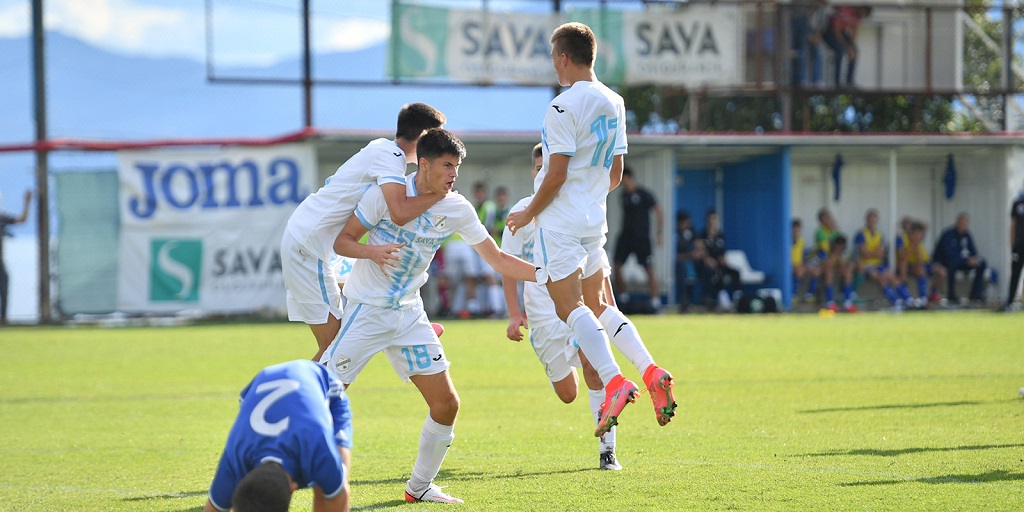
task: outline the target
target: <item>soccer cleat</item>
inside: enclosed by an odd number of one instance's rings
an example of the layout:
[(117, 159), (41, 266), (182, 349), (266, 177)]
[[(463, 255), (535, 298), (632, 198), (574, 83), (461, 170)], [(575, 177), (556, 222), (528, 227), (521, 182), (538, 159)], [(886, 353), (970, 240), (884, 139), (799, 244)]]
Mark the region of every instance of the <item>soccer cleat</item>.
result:
[(831, 301), (827, 303), (826, 309), (833, 312), (838, 312), (839, 310), (838, 305), (833, 301)]
[(643, 378), (653, 404), (659, 425), (663, 426), (667, 425), (675, 414), (676, 404), (673, 393), (674, 379), (670, 373), (663, 369), (652, 364), (644, 373)]
[(632, 382), (626, 379), (620, 374), (613, 378), (605, 390), (606, 394), (605, 400), (601, 407), (600, 412), (601, 416), (594, 436), (601, 437), (614, 426), (617, 425), (617, 418), (628, 403), (633, 403), (638, 393), (638, 387)]
[(438, 323), (432, 323), (431, 325), (435, 333), (438, 338), (443, 334), (444, 330), (444, 326)]
[(405, 493), (405, 501), (410, 503), (415, 502), (432, 502), (447, 503), (464, 504), (463, 500), (449, 495), (442, 491), (440, 487), (435, 484), (431, 483), (426, 490), (420, 493), (418, 497), (411, 493), (407, 486)]
[(859, 311), (859, 310), (856, 305), (852, 302), (851, 301), (847, 301), (844, 305), (844, 311), (848, 313), (855, 313)]
[(610, 470), (617, 471), (622, 470), (622, 466), (617, 462), (614, 451), (609, 451), (600, 454), (600, 462), (599, 469), (604, 470)]

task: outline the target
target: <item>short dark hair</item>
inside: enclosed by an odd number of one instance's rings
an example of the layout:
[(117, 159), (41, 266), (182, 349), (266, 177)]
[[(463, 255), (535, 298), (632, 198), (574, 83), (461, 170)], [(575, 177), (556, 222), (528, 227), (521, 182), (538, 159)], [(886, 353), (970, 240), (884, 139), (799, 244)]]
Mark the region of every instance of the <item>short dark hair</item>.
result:
[(426, 130), (443, 126), (446, 122), (446, 116), (441, 112), (435, 108), (424, 103), (413, 103), (403, 106), (398, 115), (396, 135), (396, 140), (398, 138), (414, 141), (418, 139)]
[(532, 165), (532, 160), (543, 156), (543, 147), (542, 143), (537, 143), (534, 147), (532, 151), (531, 163)]
[(626, 167), (624, 166), (622, 173), (623, 176), (626, 176), (633, 177), (633, 172), (631, 168), (630, 167)]
[(232, 510), (236, 512), (288, 512), (292, 493), (288, 474), (277, 462), (265, 462), (249, 472), (237, 485), (232, 496)]
[(496, 188), (495, 192), (495, 196), (506, 195), (508, 194), (508, 188), (504, 186), (500, 186)]
[(847, 245), (847, 238), (842, 235), (837, 235), (831, 242), (831, 247), (841, 247)]
[(798, 218), (794, 218), (791, 223), (791, 227), (802, 227), (802, 221)]
[(550, 41), (556, 54), (566, 54), (572, 62), (583, 65), (592, 66), (596, 56), (596, 38), (592, 30), (587, 25), (577, 22), (571, 22), (562, 25), (555, 29)]
[(922, 232), (926, 230), (925, 226), (923, 222), (915, 221), (911, 221), (909, 228), (909, 232), (918, 232), (918, 231)]
[(462, 141), (449, 131), (441, 128), (432, 128), (422, 135), (417, 143), (417, 157), (432, 160), (441, 156), (448, 155), (458, 156), (460, 160), (465, 158), (466, 154), (466, 150)]
[(685, 210), (681, 210), (677, 212), (677, 214), (676, 219), (677, 223), (683, 222), (689, 220), (690, 220), (690, 214)]

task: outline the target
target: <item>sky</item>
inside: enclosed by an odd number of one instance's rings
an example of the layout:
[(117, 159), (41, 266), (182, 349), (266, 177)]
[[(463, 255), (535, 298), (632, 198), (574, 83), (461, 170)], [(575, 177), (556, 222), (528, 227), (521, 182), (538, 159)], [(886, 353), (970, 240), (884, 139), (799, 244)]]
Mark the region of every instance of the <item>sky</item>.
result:
[[(185, 57), (204, 62), (207, 50), (205, 0), (44, 0), (44, 25), (49, 30), (56, 30), (113, 52), (152, 57)], [(211, 0), (213, 60), (218, 65), (262, 66), (272, 64), (290, 56), (299, 55), (301, 47), (301, 0)], [(311, 2), (313, 47), (317, 52), (357, 50), (383, 42), (390, 34), (389, 1), (373, 0), (315, 1)], [(31, 0), (0, 0), (0, 37), (21, 37), (31, 33)]]

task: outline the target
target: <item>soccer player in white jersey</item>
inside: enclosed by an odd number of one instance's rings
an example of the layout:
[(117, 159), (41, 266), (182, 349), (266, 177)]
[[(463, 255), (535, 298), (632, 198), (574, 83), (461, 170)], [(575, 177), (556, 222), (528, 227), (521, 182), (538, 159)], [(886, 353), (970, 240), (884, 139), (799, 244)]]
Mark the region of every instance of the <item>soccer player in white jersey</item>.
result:
[(552, 101), (546, 112), (542, 134), (544, 165), (535, 180), (535, 195), (527, 208), (509, 215), (507, 224), (512, 234), (536, 219), (535, 261), (538, 282), (545, 283), (559, 318), (568, 325), (583, 353), (599, 374), (605, 386), (605, 399), (595, 435), (602, 436), (615, 424), (624, 407), (635, 400), (639, 388), (623, 376), (610, 351), (609, 337), (640, 371), (651, 397), (659, 425), (666, 425), (675, 413), (672, 375), (655, 364), (632, 323), (619, 311), (607, 303), (605, 282), (610, 266), (603, 247), (607, 230), (606, 199), (609, 191), (621, 182), (624, 155), (627, 151), (624, 102), (621, 97), (596, 79), (593, 66), (596, 50), (596, 40), (590, 27), (576, 22), (561, 25), (552, 34), (552, 62), (560, 85), (569, 87)]
[(286, 300), (289, 320), (308, 323), (316, 339), (318, 347), (314, 360), (319, 360), (323, 352), (338, 333), (342, 314), (341, 295), (335, 271), (330, 267), (335, 253), (332, 247), (335, 239), (351, 216), (356, 204), (371, 184), (379, 185), (393, 219), (404, 223), (415, 218), (441, 199), (444, 195), (427, 193), (412, 197), (405, 196), (405, 179), (406, 165), (416, 161), (416, 142), (426, 130), (444, 125), (446, 118), (440, 111), (421, 102), (405, 105), (399, 112), (395, 139), (375, 139), (338, 168), (320, 189), (303, 200), (291, 215), (281, 242), (282, 274), (287, 293)]
[[(555, 307), (545, 287), (537, 283), (524, 283), (522, 296), (525, 312), (519, 306), (517, 283), (507, 278), (503, 283), (506, 302), (509, 306), (509, 320), (506, 335), (510, 340), (520, 341), (524, 338), (520, 328), (529, 328), (529, 340), (533, 349), (544, 366), (556, 395), (565, 403), (574, 402), (578, 391), (578, 379), (573, 367), (581, 367), (588, 390), (590, 408), (596, 422), (600, 422), (602, 405), (605, 398), (604, 387), (599, 375), (579, 349), (568, 326), (557, 317)], [(535, 223), (521, 227), (514, 236), (506, 226), (502, 240), (502, 250), (529, 261), (535, 256)], [(618, 470), (622, 468), (615, 458), (616, 430), (613, 425), (599, 440), (599, 469)], [(532, 174), (535, 179), (543, 165), (542, 143), (533, 149), (533, 165)], [(613, 343), (618, 347), (618, 336), (628, 336), (633, 327), (627, 325), (617, 329), (611, 335)], [(531, 196), (518, 201), (509, 211), (513, 212), (523, 210), (532, 200)], [(609, 277), (604, 277), (605, 295), (610, 301), (614, 300)], [(649, 364), (642, 358), (637, 358), (639, 364)], [(633, 351), (634, 357), (641, 352)]]
[[(356, 208), (355, 213), (338, 236), (334, 248), (340, 255), (358, 258), (344, 289), (348, 301), (339, 334), (326, 351), (322, 360), (347, 385), (352, 384), (371, 358), (383, 350), (399, 377), (416, 385), (428, 406), (429, 412), (422, 429), (417, 457), (405, 490), (405, 501), (463, 502), (444, 492), (433, 482), (454, 437), (454, 425), (459, 407), (459, 398), (448, 374), (449, 362), (424, 310), (418, 289), (428, 280), (427, 270), (442, 241), (456, 232), (499, 272), (518, 280), (535, 281), (535, 269), (532, 264), (501, 252), (480, 221), (472, 204), (460, 194), (452, 191), (465, 150), (461, 141), (445, 129), (433, 129), (424, 134), (417, 146), (419, 171), (407, 177), (407, 194), (413, 197), (421, 193), (439, 193), (445, 197), (410, 222), (400, 224), (392, 220), (378, 186), (368, 189)], [(358, 242), (368, 230), (369, 238), (365, 245)]]

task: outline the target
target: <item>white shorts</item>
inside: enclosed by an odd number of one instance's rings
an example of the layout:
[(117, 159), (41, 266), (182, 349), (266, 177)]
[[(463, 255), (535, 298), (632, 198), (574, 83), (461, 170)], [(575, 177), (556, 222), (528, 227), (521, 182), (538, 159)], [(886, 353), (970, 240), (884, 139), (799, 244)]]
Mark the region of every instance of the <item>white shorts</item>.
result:
[(340, 319), (342, 315), (341, 304), (341, 293), (334, 270), (330, 263), (319, 259), (304, 248), (289, 234), (285, 233), (281, 242), (282, 276), (286, 291), (286, 302), (289, 321), (300, 321), (310, 324), (322, 324), (327, 322), (329, 314)]
[(338, 335), (325, 352), (321, 360), (346, 385), (351, 384), (374, 355), (383, 351), (397, 374), (405, 381), (409, 381), (411, 375), (432, 375), (447, 370), (450, 364), (444, 354), (442, 346), (421, 304), (402, 310), (394, 310), (370, 305), (353, 300), (348, 303)]
[(537, 326), (531, 326), (529, 333), (530, 342), (537, 356), (543, 365), (551, 382), (558, 382), (565, 378), (576, 368), (583, 367), (579, 358), (579, 349), (574, 340), (572, 332), (564, 322), (556, 321)]
[(476, 261), (476, 255), (474, 249), (463, 240), (453, 240), (445, 243), (444, 248), (444, 263), (445, 275), (451, 280), (456, 283), (466, 278), (473, 278), (480, 277), (479, 266)]
[(578, 269), (583, 269), (582, 277), (587, 278), (601, 271), (601, 278), (609, 274), (610, 266), (604, 247), (605, 243), (605, 236), (583, 237), (583, 238), (538, 228), (535, 234), (534, 263), (537, 268), (537, 282), (542, 285), (550, 281), (559, 281), (571, 275)]

